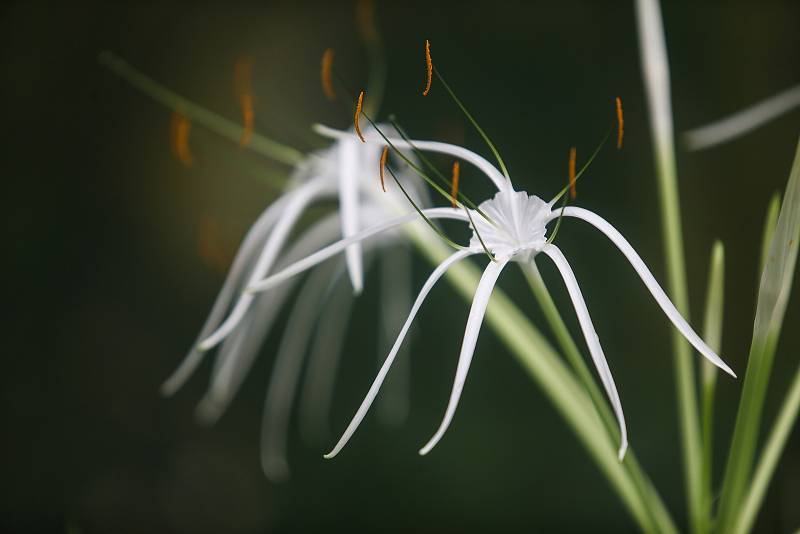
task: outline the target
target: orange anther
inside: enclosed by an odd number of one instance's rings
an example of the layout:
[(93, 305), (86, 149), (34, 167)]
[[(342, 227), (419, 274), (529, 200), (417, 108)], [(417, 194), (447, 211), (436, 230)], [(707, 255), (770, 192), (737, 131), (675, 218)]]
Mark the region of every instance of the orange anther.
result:
[(426, 86), (423, 92), (423, 96), (427, 96), (430, 90), (432, 82), (432, 75), (433, 69), (431, 56), (430, 51), (430, 42), (426, 38), (425, 47), (426, 71)]
[(336, 95), (332, 81), (332, 71), (334, 55), (334, 50), (331, 48), (327, 48), (322, 56), (321, 73), (321, 82), (324, 94), (329, 101), (336, 101)]
[(620, 97), (616, 97), (616, 111), (617, 115), (618, 129), (617, 148), (621, 149), (623, 145), (624, 127), (624, 120), (623, 116), (622, 103)]
[(240, 139), (240, 147), (246, 147), (250, 143), (254, 129), (254, 112), (252, 95), (248, 93), (240, 95), (240, 104), (242, 109), (243, 121), (243, 130)]
[(452, 169), (452, 178), (451, 197), (451, 201), (452, 207), (457, 207), (458, 201), (458, 193), (460, 174), (460, 165), (458, 161), (454, 161)]
[(381, 185), (383, 192), (386, 192), (384, 177), (384, 173), (386, 162), (388, 155), (389, 151), (389, 147), (387, 144), (383, 149), (380, 160), (380, 179)]
[(362, 110), (363, 101), (364, 95), (364, 91), (361, 91), (358, 97), (354, 119), (354, 127), (357, 134), (361, 141), (365, 143), (366, 142), (360, 128), (359, 120)]
[(356, 20), (362, 39), (367, 43), (372, 42), (377, 40), (377, 32), (375, 27), (374, 14), (374, 3), (370, 0), (358, 0), (356, 7)]
[(572, 199), (576, 198), (576, 174), (575, 170), (576, 164), (576, 147), (570, 148), (568, 173), (569, 171), (569, 178), (570, 196)]
[(241, 147), (246, 147), (251, 141), (254, 129), (254, 111), (252, 91), (252, 71), (253, 59), (247, 56), (241, 56), (236, 61), (234, 65), (234, 93), (240, 105), (242, 113), (243, 127), (239, 143)]
[(191, 121), (179, 112), (175, 111), (172, 116), (171, 121), (170, 136), (172, 152), (181, 164), (188, 168), (192, 167), (193, 163), (193, 158), (188, 145), (189, 136), (191, 129)]

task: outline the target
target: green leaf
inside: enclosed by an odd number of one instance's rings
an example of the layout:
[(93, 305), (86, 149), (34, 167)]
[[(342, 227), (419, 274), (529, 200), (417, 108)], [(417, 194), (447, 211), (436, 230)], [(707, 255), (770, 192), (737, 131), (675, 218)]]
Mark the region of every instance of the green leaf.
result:
[(727, 533), (733, 530), (750, 477), (760, 426), (760, 421), (777, 343), (780, 333), (791, 289), (797, 257), (798, 239), (800, 235), (800, 147), (799, 143), (764, 269), (761, 277), (750, 354), (729, 457), (726, 468), (718, 520), (718, 531)]

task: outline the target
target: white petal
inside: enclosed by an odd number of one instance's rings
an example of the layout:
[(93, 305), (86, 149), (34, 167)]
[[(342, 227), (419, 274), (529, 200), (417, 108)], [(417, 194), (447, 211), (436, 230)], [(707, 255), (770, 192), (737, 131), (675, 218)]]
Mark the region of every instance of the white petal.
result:
[[(338, 162), (339, 204), (342, 217), (342, 230), (344, 238), (350, 238), (359, 231), (359, 178), (358, 173), (365, 171), (359, 168), (359, 150), (363, 150), (358, 145), (359, 141), (352, 138), (342, 139), (338, 144)], [(348, 271), (354, 291), (360, 293), (363, 286), (363, 270), (361, 244), (356, 242), (348, 246), (345, 252)]]
[(705, 357), (712, 363), (735, 378), (735, 373), (720, 358), (695, 332), (675, 307), (646, 266), (643, 261), (626, 239), (609, 223), (601, 217), (590, 211), (577, 207), (565, 207), (564, 215), (581, 219), (591, 224), (606, 235), (622, 252), (634, 268), (665, 314), (686, 339)]
[(419, 452), (422, 456), (427, 454), (441, 439), (451, 422), (458, 404), (466, 379), (486, 309), (496, 282), (499, 275), (508, 261), (492, 261), (486, 268), (481, 278), (474, 296), (466, 326), (454, 382), (449, 402), (442, 423), (434, 435)]
[(336, 264), (323, 266), (311, 273), (302, 288), (293, 307), (276, 356), (265, 399), (261, 436), (261, 461), (264, 472), (270, 480), (279, 481), (286, 479), (289, 473), (286, 457), (288, 426), (303, 360), (309, 340), (311, 327), (319, 311), (319, 295), (325, 290)]
[(735, 139), (800, 105), (800, 85), (785, 90), (741, 111), (713, 123), (693, 129), (683, 134), (686, 145), (691, 150), (700, 150)]
[[(495, 185), (500, 190), (508, 189), (508, 183), (506, 179), (494, 166), (481, 156), (469, 150), (459, 146), (441, 142), (418, 140), (410, 140), (414, 147), (420, 150), (447, 154), (471, 163), (485, 174)], [(318, 134), (335, 139), (344, 139), (354, 137), (352, 132), (338, 130), (317, 124), (313, 127)], [(365, 138), (368, 143), (386, 144), (386, 140), (376, 132), (365, 132)], [(411, 148), (410, 144), (404, 140), (387, 136), (393, 145), (397, 148)]]
[(431, 289), (452, 264), (472, 254), (470, 250), (462, 250), (453, 254), (442, 262), (431, 274), (418, 295), (406, 321), (386, 359), (371, 386), (365, 398), (343, 434), (331, 452), (325, 455), (325, 458), (332, 458), (339, 453), (349, 440), (362, 421), (378, 393), (379, 390), (418, 311)]
[(171, 396), (181, 387), (196, 369), (202, 360), (204, 352), (197, 349), (197, 345), (209, 335), (219, 324), (228, 308), (233, 295), (242, 283), (242, 279), (246, 270), (251, 266), (258, 248), (262, 246), (272, 228), (285, 206), (288, 196), (284, 195), (270, 205), (259, 217), (247, 233), (239, 249), (210, 313), (205, 322), (192, 348), (179, 366), (161, 386), (162, 395)]
[[(251, 293), (268, 290), (284, 280), (308, 269), (340, 252), (352, 243), (356, 243), (406, 223), (420, 219), (418, 213), (410, 213), (399, 217), (394, 218), (361, 231), (352, 237), (344, 239), (327, 247), (322, 249), (306, 258), (291, 265), (285, 269), (249, 286), (246, 291)], [(466, 220), (466, 216), (463, 211), (451, 208), (434, 208), (426, 210), (422, 210), (426, 217), (433, 219), (445, 218), (449, 219)]]
[[(223, 343), (216, 356), (210, 387), (198, 410), (199, 419), (211, 424), (225, 409), (235, 395), (261, 349), (264, 341), (275, 319), (281, 317), (283, 301), (287, 298), (294, 285), (295, 280), (283, 284), (253, 301), (252, 307), (244, 320)], [(340, 219), (338, 213), (333, 213), (316, 222), (300, 236), (277, 265), (287, 265), (305, 256), (337, 238), (340, 234)]]
[(619, 459), (622, 460), (626, 451), (628, 444), (626, 425), (620, 399), (610, 370), (583, 297), (573, 272), (567, 260), (556, 246), (548, 244), (542, 248), (542, 252), (548, 255), (553, 261), (561, 274), (566, 286), (574, 307), (591, 356), (610, 401), (618, 422), (621, 438), (618, 454)]
[[(354, 298), (352, 290), (345, 284), (339, 283), (344, 270), (340, 268), (329, 279), (329, 285), (322, 298), (318, 298), (319, 317), (309, 355), (307, 368), (300, 398), (299, 415), (301, 434), (311, 442), (327, 439), (329, 430), (329, 418), (335, 382), (341, 356), (341, 351), (346, 334)], [(367, 267), (370, 259), (367, 255)]]
[[(314, 179), (296, 190), (284, 210), (279, 221), (270, 235), (262, 252), (249, 278), (248, 285), (260, 279), (269, 271), (279, 254), (295, 223), (299, 218), (309, 203), (322, 194), (326, 185), (323, 179)], [(245, 293), (239, 299), (231, 312), (222, 325), (198, 345), (200, 350), (206, 351), (212, 348), (225, 338), (241, 320), (247, 311), (253, 299), (253, 295)]]

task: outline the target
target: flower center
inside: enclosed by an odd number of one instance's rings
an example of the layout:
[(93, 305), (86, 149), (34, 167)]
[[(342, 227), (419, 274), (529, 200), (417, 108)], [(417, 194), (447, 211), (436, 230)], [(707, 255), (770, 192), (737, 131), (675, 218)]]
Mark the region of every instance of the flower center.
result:
[(537, 196), (529, 195), (524, 191), (514, 191), (509, 189), (498, 192), (492, 199), (483, 202), (478, 206), (487, 218), (474, 211), (471, 212), (474, 225), (472, 238), (470, 242), (470, 248), (482, 248), (480, 238), (490, 252), (501, 260), (527, 261), (540, 250), (546, 242), (546, 227), (551, 211), (549, 205)]

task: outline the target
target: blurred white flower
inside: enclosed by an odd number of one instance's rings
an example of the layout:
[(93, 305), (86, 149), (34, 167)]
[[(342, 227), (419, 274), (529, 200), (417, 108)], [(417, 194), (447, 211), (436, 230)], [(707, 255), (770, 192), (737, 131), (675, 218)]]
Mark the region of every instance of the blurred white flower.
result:
[[(492, 199), (484, 202), (468, 216), (464, 210), (441, 208), (422, 210), (427, 218), (451, 218), (469, 222), (474, 232), (468, 247), (454, 253), (436, 268), (423, 286), (397, 339), (361, 405), (339, 441), (326, 457), (330, 458), (338, 454), (356, 430), (376, 397), (415, 316), (431, 289), (453, 264), (469, 256), (491, 252), (493, 259), (485, 269), (474, 296), (467, 322), (450, 399), (441, 425), (419, 454), (426, 454), (438, 443), (452, 420), (465, 382), (483, 319), (493, 288), (501, 272), (509, 262), (532, 262), (540, 252), (552, 259), (563, 279), (574, 307), (591, 356), (616, 415), (621, 435), (619, 458), (623, 459), (627, 446), (627, 432), (620, 400), (612, 376), (578, 284), (570, 266), (560, 249), (546, 239), (547, 225), (561, 215), (585, 220), (607, 236), (624, 254), (668, 318), (690, 343), (711, 362), (733, 376), (733, 372), (695, 332), (676, 309), (628, 241), (609, 223), (594, 213), (579, 207), (553, 208), (558, 197), (548, 202), (522, 191), (515, 191), (510, 181), (482, 157), (461, 147), (430, 141), (412, 141), (408, 143), (400, 139), (390, 139), (392, 145), (404, 149), (414, 147), (418, 149), (446, 153), (469, 162), (479, 168), (499, 189)], [(335, 255), (353, 244), (414, 220), (413, 214), (388, 220), (329, 246), (250, 286), (248, 291), (255, 292), (267, 290)], [(338, 139), (353, 137), (352, 133), (317, 127), (319, 132)], [(365, 135), (368, 143), (384, 142), (373, 131)]]
[[(267, 294), (258, 295), (242, 292), (244, 288), (267, 275), (276, 267), (284, 266), (340, 238), (356, 235), (362, 227), (371, 227), (395, 215), (413, 213), (413, 209), (401, 192), (391, 187), (384, 193), (378, 180), (381, 146), (363, 144), (352, 135), (339, 139), (329, 148), (312, 154), (295, 169), (284, 193), (261, 214), (245, 237), (214, 305), (193, 347), (177, 369), (162, 385), (162, 394), (171, 396), (184, 384), (201, 363), (205, 353), (219, 345), (208, 390), (198, 407), (198, 417), (209, 424), (216, 421), (236, 394), (253, 363), (274, 321), (283, 314), (283, 305), (292, 293), (294, 280)], [(410, 267), (408, 247), (391, 233), (377, 243), (354, 242), (345, 249), (345, 262), (332, 262), (312, 272), (299, 290), (278, 349), (266, 396), (262, 433), (262, 465), (269, 478), (280, 480), (287, 477), (286, 444), (289, 417), (293, 405), (304, 357), (311, 345), (306, 392), (311, 394), (300, 410), (308, 422), (304, 427), (318, 433), (327, 420), (327, 409), (353, 294), (362, 291), (364, 258), (377, 249), (390, 250), (393, 267), (381, 272), (395, 279), (382, 283), (386, 300), (401, 303), (409, 301)], [(293, 237), (295, 227), (306, 209), (317, 201), (338, 200), (335, 211)], [(404, 168), (398, 176), (411, 197), (422, 207), (429, 203), (425, 190), (421, 190)], [(394, 307), (381, 311), (383, 327), (391, 323), (394, 330), (402, 321)], [(346, 269), (353, 291), (342, 290), (337, 283)], [(404, 400), (401, 395), (395, 395), (396, 415), (402, 419)], [(316, 320), (322, 315), (336, 318), (333, 322), (326, 320), (318, 325), (315, 339), (311, 336)]]

